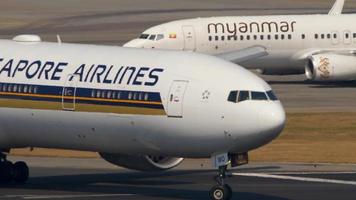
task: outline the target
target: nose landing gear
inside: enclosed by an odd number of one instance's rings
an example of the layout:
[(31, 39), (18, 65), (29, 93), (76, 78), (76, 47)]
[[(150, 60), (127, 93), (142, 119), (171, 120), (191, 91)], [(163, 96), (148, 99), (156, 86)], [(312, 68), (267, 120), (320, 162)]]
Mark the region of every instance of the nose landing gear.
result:
[(0, 153), (0, 184), (5, 184), (10, 183), (13, 181), (16, 183), (24, 183), (28, 180), (29, 176), (29, 169), (26, 163), (21, 161), (13, 164), (13, 163), (7, 160), (7, 155), (1, 152)]
[(219, 168), (219, 172), (216, 178), (217, 185), (213, 187), (210, 191), (210, 198), (213, 200), (227, 200), (231, 199), (232, 195), (232, 191), (231, 187), (227, 184), (224, 183), (224, 179), (226, 178), (227, 165), (223, 166), (220, 166)]
[(230, 200), (232, 197), (232, 189), (229, 185), (225, 183), (226, 174), (228, 165), (231, 165), (231, 167), (235, 167), (243, 165), (248, 163), (248, 153), (244, 153), (234, 154), (223, 153), (223, 154), (216, 155), (212, 157), (213, 164), (215, 168), (218, 168), (218, 174), (215, 179), (217, 183), (210, 191), (210, 196), (211, 200)]

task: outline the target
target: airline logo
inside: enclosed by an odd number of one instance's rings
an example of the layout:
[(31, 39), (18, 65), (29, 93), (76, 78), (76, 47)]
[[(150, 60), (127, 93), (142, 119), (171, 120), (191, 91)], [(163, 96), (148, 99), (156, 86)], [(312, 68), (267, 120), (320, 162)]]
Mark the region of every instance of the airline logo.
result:
[[(127, 66), (109, 65), (99, 64), (81, 64), (72, 72), (65, 74), (65, 78), (69, 74), (73, 74), (78, 76), (80, 82), (94, 83), (115, 84), (147, 86), (154, 86), (158, 83), (160, 75), (165, 69), (160, 68)], [(10, 59), (0, 58), (0, 78), (3, 77), (13, 78), (18, 76), (28, 78), (26, 79), (49, 80), (57, 81), (62, 79), (63, 70), (71, 65), (67, 62), (44, 61), (38, 60), (32, 61), (24, 59)]]
[(321, 77), (326, 79), (330, 77), (331, 72), (329, 71), (331, 70), (330, 63), (328, 58), (322, 58), (321, 56), (319, 63), (318, 71), (320, 71), (321, 75)]

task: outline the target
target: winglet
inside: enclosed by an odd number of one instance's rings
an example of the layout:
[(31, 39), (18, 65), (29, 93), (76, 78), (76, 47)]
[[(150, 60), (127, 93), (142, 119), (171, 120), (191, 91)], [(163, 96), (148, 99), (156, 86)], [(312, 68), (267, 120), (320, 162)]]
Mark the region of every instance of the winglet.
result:
[(336, 1), (331, 9), (328, 14), (331, 15), (338, 15), (342, 14), (343, 9), (345, 0), (336, 0)]

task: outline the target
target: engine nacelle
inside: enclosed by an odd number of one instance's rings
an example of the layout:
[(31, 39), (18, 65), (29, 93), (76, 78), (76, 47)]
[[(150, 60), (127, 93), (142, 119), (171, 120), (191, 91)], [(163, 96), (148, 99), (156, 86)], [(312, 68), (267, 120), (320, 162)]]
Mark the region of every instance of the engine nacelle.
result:
[(356, 79), (356, 57), (351, 55), (324, 54), (320, 54), (318, 55), (310, 56), (306, 64), (305, 71), (306, 76), (309, 80), (322, 81), (348, 81)]
[(150, 156), (146, 155), (142, 156), (128, 155), (121, 154), (99, 153), (102, 158), (111, 163), (118, 166), (124, 167), (130, 169), (142, 171), (162, 171), (170, 169), (177, 166), (178, 165), (183, 161), (183, 158), (170, 157), (154, 156)]

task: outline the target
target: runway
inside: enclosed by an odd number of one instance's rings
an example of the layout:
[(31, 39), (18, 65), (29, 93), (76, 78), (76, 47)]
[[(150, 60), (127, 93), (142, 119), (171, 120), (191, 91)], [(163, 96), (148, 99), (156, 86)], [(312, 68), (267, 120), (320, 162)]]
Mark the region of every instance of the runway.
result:
[[(94, 199), (98, 200), (107, 199), (126, 199), (130, 200), (141, 199), (157, 200), (162, 199), (208, 199), (208, 191), (214, 184), (213, 178), (216, 172), (210, 168), (209, 160), (188, 160), (176, 169), (161, 173), (146, 173), (131, 171), (113, 166), (100, 159), (40, 158), (30, 158), (12, 157), (11, 160), (25, 160), (29, 163), (31, 170), (31, 178), (26, 185), (0, 186), (0, 199)], [(253, 199), (265, 200), (306, 199), (354, 199), (356, 192), (356, 165), (305, 164), (261, 163), (252, 163), (231, 172), (232, 177), (227, 180), (234, 190), (234, 199), (242, 199), (246, 200)]]

